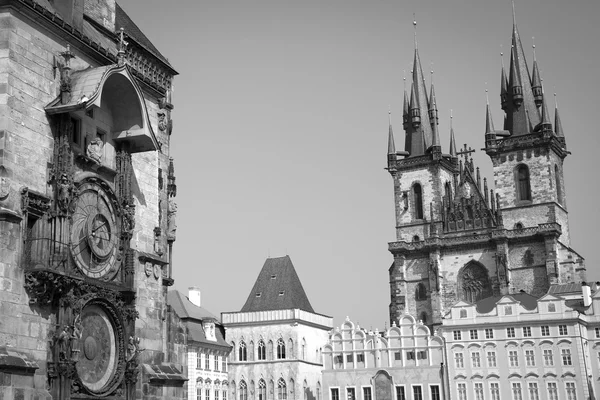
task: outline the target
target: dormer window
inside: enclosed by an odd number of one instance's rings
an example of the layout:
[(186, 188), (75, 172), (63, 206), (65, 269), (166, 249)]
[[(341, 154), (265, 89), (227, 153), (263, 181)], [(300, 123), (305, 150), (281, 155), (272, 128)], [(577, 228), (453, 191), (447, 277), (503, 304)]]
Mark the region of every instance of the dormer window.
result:
[(465, 309), (461, 309), (460, 312), (460, 318), (467, 318), (467, 310)]
[(549, 303), (548, 306), (548, 312), (556, 312), (556, 307), (555, 303)]
[(506, 306), (504, 307), (505, 315), (512, 315), (512, 306)]
[(276, 275), (271, 275), (270, 279), (271, 277), (271, 280), (275, 280), (276, 279)]
[(256, 295), (257, 299), (259, 297), (261, 297), (261, 292), (257, 292)]
[(215, 326), (214, 322), (210, 321), (206, 321), (204, 322), (203, 323), (203, 327), (206, 339), (208, 340), (215, 341), (216, 339), (215, 330)]
[(279, 292), (279, 296), (283, 296), (285, 293), (286, 292), (282, 290), (280, 291)]

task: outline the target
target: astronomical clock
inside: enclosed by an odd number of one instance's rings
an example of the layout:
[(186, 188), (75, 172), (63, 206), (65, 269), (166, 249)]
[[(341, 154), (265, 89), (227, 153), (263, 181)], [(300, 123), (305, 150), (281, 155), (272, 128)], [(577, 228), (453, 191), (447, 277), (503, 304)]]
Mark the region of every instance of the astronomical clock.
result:
[[(159, 198), (158, 207), (137, 209), (138, 217), (157, 215), (154, 229), (150, 228), (150, 251), (142, 252), (134, 246), (133, 234), (141, 229), (140, 223), (136, 230), (136, 196), (143, 197), (135, 180), (137, 172), (132, 161), (138, 153), (158, 152), (158, 159), (169, 160), (160, 151), (160, 145), (152, 128), (142, 91), (125, 60), (122, 51), (117, 64), (81, 71), (74, 80), (70, 75), (70, 61), (74, 56), (68, 48), (61, 56), (61, 95), (46, 107), (54, 137), (54, 148), (52, 162), (48, 170), (48, 183), (53, 191), (50, 198), (24, 189), (22, 197), (27, 229), (23, 259), (25, 286), (32, 303), (51, 314), (54, 328), (50, 332), (47, 369), (51, 396), (56, 399), (95, 398), (134, 399), (140, 370), (140, 338), (136, 337), (136, 265), (143, 272), (148, 260), (154, 261), (150, 268), (165, 286), (172, 282), (166, 271), (168, 253), (174, 237), (167, 239), (169, 224), (167, 217), (174, 219), (169, 200), (174, 194), (174, 186), (162, 185), (162, 170), (158, 184)], [(86, 93), (87, 100), (83, 102), (72, 94), (88, 87), (78, 87), (76, 82), (94, 82), (95, 91)], [(165, 91), (158, 101), (170, 113)], [(106, 104), (112, 99), (120, 99), (118, 108)], [(167, 177), (169, 183), (175, 183), (171, 172)], [(170, 119), (163, 110), (162, 121)]]

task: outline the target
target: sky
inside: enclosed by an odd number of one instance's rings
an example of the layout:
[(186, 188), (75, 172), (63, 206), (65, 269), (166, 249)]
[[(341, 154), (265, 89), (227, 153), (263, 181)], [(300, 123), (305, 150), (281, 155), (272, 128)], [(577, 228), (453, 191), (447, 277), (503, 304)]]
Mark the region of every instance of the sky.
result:
[[(348, 316), (365, 328), (382, 328), (388, 321), (390, 255), (387, 243), (396, 240), (392, 180), (386, 169), (388, 107), (391, 111), (397, 149), (405, 142), (401, 122), (404, 70), (409, 75), (414, 53), (413, 12), (416, 18), (419, 54), (429, 85), (432, 68), (440, 120), (439, 128), (444, 152), (449, 144), (450, 109), (458, 145), (465, 143), (478, 150), (474, 158), (489, 182), (493, 182), (490, 159), (484, 153), (486, 87), (496, 126), (501, 126), (503, 116), (499, 97), (501, 52), (511, 48), (512, 9), (510, 0), (381, 1), (194, 0), (120, 0), (120, 4), (179, 73), (174, 83), (174, 127), (171, 142), (178, 187), (178, 230), (173, 254), (174, 288), (186, 293), (189, 285), (201, 288), (203, 306), (215, 314), (241, 309), (267, 257), (290, 256), (315, 311), (333, 317), (336, 327)], [(531, 43), (535, 36), (536, 55), (548, 99), (556, 91), (568, 149), (573, 153), (565, 159), (566, 202), (570, 217), (571, 246), (586, 259), (589, 280), (600, 280), (595, 228), (600, 226), (597, 150), (600, 144), (598, 118), (600, 35), (600, 1), (515, 0), (516, 20), (530, 68), (533, 61)]]

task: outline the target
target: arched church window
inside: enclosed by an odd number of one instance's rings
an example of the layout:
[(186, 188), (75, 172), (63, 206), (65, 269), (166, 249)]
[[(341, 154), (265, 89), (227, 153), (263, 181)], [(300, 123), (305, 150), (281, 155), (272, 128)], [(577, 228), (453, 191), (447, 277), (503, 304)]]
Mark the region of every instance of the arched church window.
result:
[(420, 241), (420, 237), (418, 235), (414, 235), (413, 238), (413, 242), (418, 242)]
[(517, 167), (516, 173), (517, 177), (517, 196), (518, 200), (531, 200), (530, 176), (528, 167), (524, 164), (522, 164)]
[(483, 265), (475, 261), (471, 261), (460, 270), (458, 277), (458, 295), (463, 300), (470, 303), (474, 303), (482, 299), (492, 296), (493, 293), (491, 284), (487, 270)]
[(281, 377), (278, 381), (277, 396), (277, 400), (287, 400), (287, 386), (285, 380)]
[(445, 197), (446, 197), (448, 202), (450, 203), (452, 200), (452, 194), (450, 182), (446, 182), (445, 185)]
[(258, 360), (266, 360), (266, 347), (264, 342), (261, 338), (258, 343)]
[(424, 325), (425, 324), (427, 323), (427, 314), (426, 312), (422, 312), (420, 318), (420, 319)]
[(427, 295), (425, 285), (422, 283), (418, 283), (415, 290), (415, 299), (418, 300), (425, 300), (427, 299)]
[(247, 394), (247, 385), (245, 381), (243, 379), (240, 383), (239, 392), (239, 400), (246, 400), (248, 399)]
[(246, 345), (244, 341), (240, 341), (239, 348), (239, 356), (238, 361), (247, 361), (247, 350)]
[(285, 359), (286, 357), (286, 352), (285, 343), (283, 339), (281, 337), (277, 342), (277, 359)]
[(560, 178), (558, 166), (555, 164), (554, 168), (555, 176), (555, 180), (557, 196), (557, 201), (558, 203), (562, 204), (562, 190), (560, 182)]
[(258, 399), (256, 400), (267, 400), (266, 384), (264, 380), (262, 379), (260, 379), (258, 386)]
[(414, 218), (417, 219), (423, 219), (423, 201), (422, 188), (420, 184), (416, 182), (413, 186), (414, 207)]

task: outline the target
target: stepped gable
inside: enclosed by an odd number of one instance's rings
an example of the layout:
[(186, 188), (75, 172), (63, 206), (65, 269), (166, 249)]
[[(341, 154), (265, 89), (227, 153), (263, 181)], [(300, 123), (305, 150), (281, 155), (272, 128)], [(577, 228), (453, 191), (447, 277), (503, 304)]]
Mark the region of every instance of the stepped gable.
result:
[(265, 262), (261, 271), (241, 311), (242, 312), (266, 311), (273, 310), (298, 309), (313, 313), (314, 311), (303, 288), (299, 278), (291, 261), (290, 256), (286, 256), (277, 258), (268, 258)]

